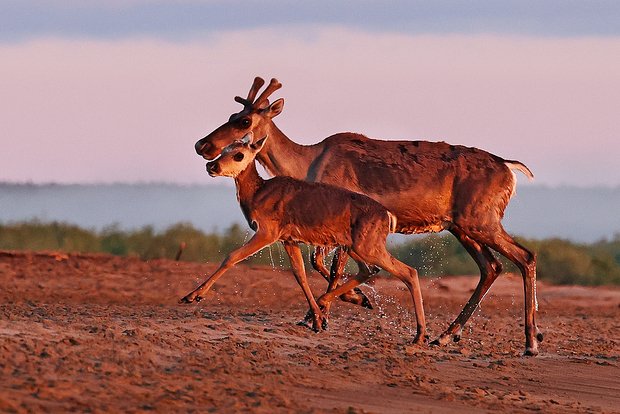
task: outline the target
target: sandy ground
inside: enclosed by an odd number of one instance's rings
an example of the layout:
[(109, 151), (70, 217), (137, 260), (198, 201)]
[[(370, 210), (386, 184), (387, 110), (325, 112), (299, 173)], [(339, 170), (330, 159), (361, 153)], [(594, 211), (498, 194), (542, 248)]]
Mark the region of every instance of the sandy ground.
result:
[[(295, 324), (304, 314), (308, 306), (289, 271), (240, 265), (224, 276), (206, 300), (196, 305), (179, 305), (176, 301), (214, 269), (215, 265), (140, 260), (99, 255), (67, 255), (0, 252), (0, 412), (289, 412), (314, 413), (467, 412), (620, 412), (620, 290), (616, 288), (557, 287), (539, 283), (539, 325), (546, 335), (538, 358), (523, 358), (522, 283), (516, 276), (502, 275), (472, 319), (459, 342), (441, 348), (411, 345), (414, 321), (410, 300), (398, 281), (383, 279), (364, 289), (376, 305), (371, 311), (341, 302), (334, 304), (328, 331), (317, 334)], [(430, 334), (436, 337), (456, 315), (478, 280), (471, 277), (424, 279), (423, 290)], [(310, 277), (315, 294), (325, 289), (325, 283), (315, 273)]]

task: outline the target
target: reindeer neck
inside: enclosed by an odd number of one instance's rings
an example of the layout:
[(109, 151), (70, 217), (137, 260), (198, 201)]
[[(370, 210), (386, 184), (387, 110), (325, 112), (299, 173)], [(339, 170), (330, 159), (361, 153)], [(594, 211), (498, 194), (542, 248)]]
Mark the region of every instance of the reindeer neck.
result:
[(271, 123), (271, 127), (269, 133), (269, 138), (265, 144), (265, 146), (257, 156), (257, 159), (270, 175), (277, 176), (289, 176), (297, 179), (304, 180), (307, 176), (311, 165), (320, 152), (320, 148), (319, 144), (307, 146), (298, 144), (288, 138), (275, 124)]
[(255, 194), (258, 190), (263, 185), (264, 181), (257, 172), (255, 160), (249, 164), (247, 168), (243, 171), (235, 178), (235, 182), (237, 190), (237, 197), (243, 208), (244, 208), (250, 204)]

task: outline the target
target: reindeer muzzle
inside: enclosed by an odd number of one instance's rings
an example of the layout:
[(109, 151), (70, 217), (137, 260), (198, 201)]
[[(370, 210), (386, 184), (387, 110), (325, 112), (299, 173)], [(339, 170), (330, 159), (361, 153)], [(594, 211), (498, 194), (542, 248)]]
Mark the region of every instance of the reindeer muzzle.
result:
[(209, 150), (211, 146), (211, 144), (207, 141), (205, 139), (201, 139), (195, 143), (195, 147), (194, 147), (197, 154), (203, 157), (205, 157)]
[(217, 161), (213, 161), (206, 164), (206, 169), (209, 175), (213, 177), (217, 176), (221, 171), (221, 169), (218, 162)]

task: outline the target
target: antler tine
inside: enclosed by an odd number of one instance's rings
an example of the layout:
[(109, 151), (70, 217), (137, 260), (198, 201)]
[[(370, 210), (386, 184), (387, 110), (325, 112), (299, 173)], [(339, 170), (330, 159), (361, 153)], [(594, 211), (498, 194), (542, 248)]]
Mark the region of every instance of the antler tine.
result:
[(235, 96), (234, 99), (236, 102), (240, 103), (246, 107), (251, 107), (253, 102), (239, 96)]
[(251, 104), (254, 100), (258, 92), (265, 82), (261, 77), (255, 77), (253, 84), (248, 94), (247, 99), (250, 103)]
[(272, 78), (269, 84), (261, 94), (254, 102), (253, 105), (255, 107), (259, 107), (273, 92), (282, 87), (282, 85), (277, 79), (273, 78)]

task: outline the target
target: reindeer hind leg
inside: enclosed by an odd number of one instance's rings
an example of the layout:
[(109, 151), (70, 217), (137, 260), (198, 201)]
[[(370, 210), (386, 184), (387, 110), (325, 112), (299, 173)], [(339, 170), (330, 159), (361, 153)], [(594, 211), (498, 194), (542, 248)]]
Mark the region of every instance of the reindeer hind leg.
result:
[(536, 293), (536, 257), (532, 252), (512, 239), (510, 235), (506, 233), (502, 226), (498, 225), (496, 228), (483, 232), (472, 232), (475, 236), (476, 240), (479, 240), (500, 253), (514, 263), (519, 269), (523, 278), (524, 291), (525, 331), (526, 342), (524, 355), (529, 356), (534, 356), (538, 354), (538, 341), (542, 341), (543, 336), (537, 326), (536, 321), (537, 302)]
[(455, 343), (460, 340), (461, 333), (464, 326), (488, 291), (498, 276), (502, 269), (501, 263), (495, 257), (488, 247), (479, 243), (469, 236), (458, 227), (454, 226), (449, 230), (461, 243), (477, 264), (480, 270), (480, 280), (470, 298), (458, 316), (450, 325), (447, 330), (442, 333), (439, 338), (430, 343), (432, 345), (445, 345), (452, 339)]
[[(325, 267), (325, 259), (327, 256), (327, 248), (323, 246), (315, 247), (314, 253), (311, 257), (311, 261), (313, 268), (319, 272), (328, 283), (328, 291), (332, 290), (339, 285), (339, 283), (342, 278), (347, 261), (347, 255), (346, 251), (343, 247), (339, 247), (335, 250), (330, 271)], [(338, 297), (343, 301), (358, 305), (372, 310), (372, 304), (366, 295), (358, 288), (345, 292)]]
[(323, 309), (328, 308), (333, 300), (337, 297), (340, 297), (344, 293), (351, 291), (361, 284), (369, 280), (373, 275), (363, 261), (359, 260), (354, 256), (352, 256), (357, 263), (360, 271), (353, 277), (343, 284), (334, 288), (333, 290), (329, 290), (319, 298), (318, 303)]
[[(343, 247), (339, 247), (336, 251), (333, 260), (330, 275), (330, 282), (328, 290), (332, 290), (339, 285), (339, 283), (342, 278), (347, 261), (348, 256), (346, 251)], [(339, 296), (340, 300), (354, 304), (356, 304), (368, 309), (373, 309), (373, 306), (368, 298), (359, 287), (355, 287)], [(357, 267), (361, 266), (359, 262)]]
[(330, 282), (330, 273), (325, 265), (325, 258), (327, 254), (327, 248), (324, 246), (316, 246), (312, 255), (311, 256), (311, 263), (313, 268), (328, 282)]

